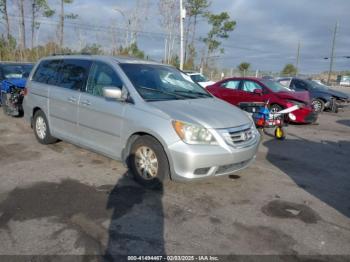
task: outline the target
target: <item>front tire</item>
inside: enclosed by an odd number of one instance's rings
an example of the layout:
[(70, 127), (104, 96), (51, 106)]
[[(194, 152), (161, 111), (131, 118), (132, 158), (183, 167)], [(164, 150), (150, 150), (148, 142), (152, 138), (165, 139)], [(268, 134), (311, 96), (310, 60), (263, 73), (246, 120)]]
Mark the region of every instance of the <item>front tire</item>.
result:
[(158, 188), (162, 186), (163, 181), (170, 177), (170, 173), (168, 160), (165, 152), (161, 144), (154, 138), (150, 136), (146, 135), (140, 137), (136, 139), (132, 146), (129, 161), (129, 166), (136, 181), (140, 184), (148, 188)]
[(324, 102), (320, 99), (313, 99), (311, 103), (312, 103), (312, 106), (314, 110), (316, 113), (320, 113), (323, 112), (323, 111), (325, 107), (325, 106)]
[(47, 144), (51, 144), (57, 142), (57, 139), (52, 136), (51, 135), (50, 130), (47, 119), (43, 111), (39, 110), (40, 111), (35, 112), (33, 122), (33, 128), (35, 136), (39, 143), (47, 145)]

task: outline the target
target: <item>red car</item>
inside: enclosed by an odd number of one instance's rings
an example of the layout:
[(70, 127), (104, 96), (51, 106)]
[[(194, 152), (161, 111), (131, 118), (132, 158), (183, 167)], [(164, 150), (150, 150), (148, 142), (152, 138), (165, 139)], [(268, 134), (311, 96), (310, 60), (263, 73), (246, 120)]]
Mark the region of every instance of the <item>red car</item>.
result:
[(289, 119), (289, 122), (300, 123), (314, 123), (317, 119), (317, 115), (312, 108), (309, 94), (307, 91), (297, 92), (291, 90), (283, 86), (276, 82), (266, 79), (242, 77), (238, 77), (236, 78), (231, 78), (225, 79), (207, 87), (207, 90), (215, 96), (237, 106), (243, 102), (264, 102), (269, 101), (270, 108), (271, 112), (276, 112), (293, 106), (298, 105), (299, 109), (293, 112), (295, 119)]

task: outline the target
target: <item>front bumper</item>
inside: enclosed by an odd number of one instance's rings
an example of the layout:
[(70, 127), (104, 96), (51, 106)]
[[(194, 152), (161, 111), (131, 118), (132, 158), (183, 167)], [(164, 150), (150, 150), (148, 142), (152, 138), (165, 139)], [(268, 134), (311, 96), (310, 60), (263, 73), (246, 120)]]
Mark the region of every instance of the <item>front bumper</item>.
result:
[(296, 116), (296, 119), (293, 121), (290, 120), (290, 122), (296, 123), (307, 124), (313, 123), (317, 121), (319, 115), (310, 108), (301, 108), (292, 113)]
[(232, 146), (208, 145), (188, 145), (181, 141), (178, 142), (168, 147), (172, 169), (172, 180), (179, 181), (184, 181), (216, 176), (227, 175), (247, 167), (255, 158), (256, 152), (257, 152), (261, 136), (257, 135), (254, 142), (247, 147), (240, 148), (236, 148)]

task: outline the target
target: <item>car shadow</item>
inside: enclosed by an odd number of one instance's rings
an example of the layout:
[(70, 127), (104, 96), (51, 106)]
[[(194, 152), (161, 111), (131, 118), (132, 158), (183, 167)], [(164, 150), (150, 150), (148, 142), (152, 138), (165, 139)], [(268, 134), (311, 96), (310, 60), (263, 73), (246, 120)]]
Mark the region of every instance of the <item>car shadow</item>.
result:
[(349, 163), (350, 141), (341, 141), (337, 142), (331, 141), (326, 141), (316, 142), (304, 139), (288, 133), (289, 138), (282, 142), (271, 139), (262, 144), (268, 148), (267, 160), (286, 174), (300, 187), (306, 191), (337, 210), (348, 217), (350, 217), (350, 207), (349, 196), (350, 188)]
[(131, 177), (131, 175), (125, 175), (118, 182), (116, 186), (110, 191), (107, 203), (107, 210), (112, 210), (112, 214), (108, 232), (108, 241), (104, 257), (104, 261), (120, 261), (124, 260), (126, 255), (130, 256), (141, 255), (165, 255), (164, 240), (164, 219), (162, 203), (163, 190), (162, 186), (156, 190), (152, 190), (146, 189), (136, 184)]
[(344, 119), (342, 120), (338, 120), (337, 123), (350, 127), (350, 119), (346, 119), (348, 120)]

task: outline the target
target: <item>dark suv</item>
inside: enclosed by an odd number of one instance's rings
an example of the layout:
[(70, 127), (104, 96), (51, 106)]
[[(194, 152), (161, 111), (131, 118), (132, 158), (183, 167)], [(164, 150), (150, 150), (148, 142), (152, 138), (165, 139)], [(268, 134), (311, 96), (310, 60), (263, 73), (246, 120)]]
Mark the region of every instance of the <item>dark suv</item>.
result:
[(350, 102), (350, 99), (348, 95), (342, 92), (335, 90), (311, 80), (302, 79), (298, 78), (294, 78), (288, 77), (290, 78), (281, 78), (276, 81), (281, 84), (295, 91), (309, 91), (312, 102), (312, 106), (316, 112), (321, 112), (324, 110), (332, 110), (333, 112), (337, 112), (339, 108), (344, 106), (345, 104)]

